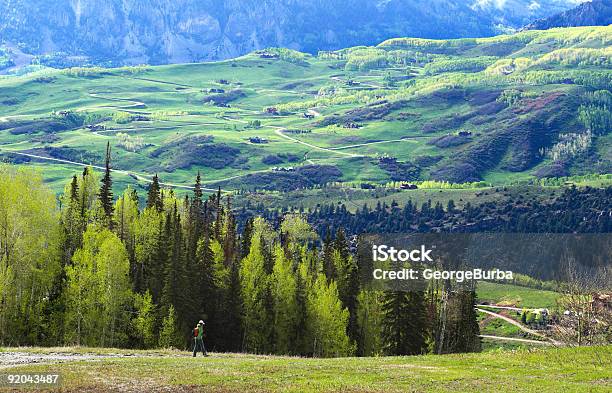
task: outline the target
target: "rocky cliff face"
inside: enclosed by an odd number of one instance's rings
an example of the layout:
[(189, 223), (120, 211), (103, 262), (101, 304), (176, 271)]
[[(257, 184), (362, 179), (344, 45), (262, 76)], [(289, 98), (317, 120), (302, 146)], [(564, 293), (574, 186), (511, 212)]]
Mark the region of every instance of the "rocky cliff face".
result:
[(68, 55), (85, 55), (95, 63), (132, 64), (148, 63), (152, 64), (186, 62), (230, 58), (258, 49), (271, 46), (282, 46), (309, 52), (363, 44), (374, 44), (390, 37), (405, 36), (439, 38), (471, 37), (493, 35), (504, 29), (518, 27), (538, 17), (549, 15), (568, 8), (568, 0), (3, 0), (0, 5), (0, 40), (23, 48), (24, 52), (38, 54), (62, 52)]
[(612, 24), (612, 0), (592, 0), (594, 1), (584, 3), (574, 8), (547, 18), (539, 19), (525, 27), (529, 29), (543, 30), (558, 27), (593, 26), (606, 26)]

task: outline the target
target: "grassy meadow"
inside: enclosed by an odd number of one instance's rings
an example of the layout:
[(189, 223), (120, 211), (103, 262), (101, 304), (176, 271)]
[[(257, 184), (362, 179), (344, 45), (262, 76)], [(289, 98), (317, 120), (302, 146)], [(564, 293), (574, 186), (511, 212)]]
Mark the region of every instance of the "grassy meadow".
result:
[(318, 359), (256, 355), (226, 354), (212, 354), (207, 358), (193, 358), (186, 352), (101, 350), (82, 348), (16, 349), (22, 351), (46, 354), (77, 353), (103, 356), (87, 360), (11, 367), (11, 372), (52, 372), (61, 374), (62, 383), (57, 392), (97, 391), (236, 392), (240, 391), (267, 392), (488, 392), (508, 391), (523, 392), (608, 392), (612, 376), (610, 364), (611, 346), (606, 347), (499, 350), (485, 353), (396, 357)]

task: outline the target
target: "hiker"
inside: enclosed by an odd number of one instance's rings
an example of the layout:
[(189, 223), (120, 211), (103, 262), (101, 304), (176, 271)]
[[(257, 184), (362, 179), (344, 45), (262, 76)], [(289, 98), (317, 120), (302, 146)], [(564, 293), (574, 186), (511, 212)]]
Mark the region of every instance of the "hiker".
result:
[(204, 332), (204, 323), (201, 319), (193, 330), (194, 342), (193, 358), (194, 357), (196, 357), (196, 353), (200, 347), (204, 356), (208, 356), (203, 342)]

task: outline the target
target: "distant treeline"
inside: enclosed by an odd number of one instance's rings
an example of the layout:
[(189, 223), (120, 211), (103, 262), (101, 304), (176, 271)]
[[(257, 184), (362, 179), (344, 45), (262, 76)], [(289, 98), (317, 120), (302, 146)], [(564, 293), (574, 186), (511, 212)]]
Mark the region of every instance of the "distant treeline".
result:
[[(395, 201), (389, 203), (379, 201), (374, 209), (365, 204), (355, 212), (349, 211), (345, 204), (326, 203), (312, 209), (300, 209), (322, 238), (328, 230), (333, 233), (340, 228), (350, 234), (372, 233), (437, 232), (499, 232), (524, 233), (612, 233), (612, 187), (600, 188), (586, 187), (582, 188), (568, 187), (559, 196), (541, 200), (527, 198), (518, 193), (508, 192), (498, 200), (475, 205), (468, 202), (461, 208), (457, 207), (455, 201), (451, 199), (444, 205), (439, 202), (433, 203), (429, 200), (419, 206), (411, 200), (402, 206)], [(270, 222), (279, 222), (287, 211), (267, 208), (262, 204), (253, 205), (248, 204), (236, 213), (240, 223), (254, 214), (260, 215)]]

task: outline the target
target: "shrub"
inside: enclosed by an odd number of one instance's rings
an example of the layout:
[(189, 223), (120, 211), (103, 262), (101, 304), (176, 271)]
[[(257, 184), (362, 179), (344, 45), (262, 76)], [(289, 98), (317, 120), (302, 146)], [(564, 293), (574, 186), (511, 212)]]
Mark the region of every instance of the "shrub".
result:
[(160, 333), (159, 342), (159, 347), (164, 348), (179, 348), (183, 347), (182, 339), (177, 324), (177, 317), (174, 306), (170, 305), (167, 316), (164, 317)]
[(271, 155), (263, 156), (261, 160), (263, 164), (270, 165), (274, 165), (283, 163), (283, 160), (277, 155), (273, 154)]

